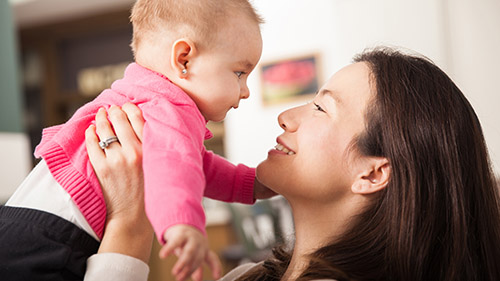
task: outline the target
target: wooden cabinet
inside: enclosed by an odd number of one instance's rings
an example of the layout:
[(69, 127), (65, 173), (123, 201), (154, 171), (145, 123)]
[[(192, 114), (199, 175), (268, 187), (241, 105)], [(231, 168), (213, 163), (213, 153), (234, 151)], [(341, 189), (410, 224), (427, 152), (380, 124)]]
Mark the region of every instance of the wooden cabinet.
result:
[[(129, 10), (121, 10), (74, 20), (26, 28), (19, 30), (19, 37), (21, 53), (26, 126), (30, 135), (33, 150), (40, 140), (40, 135), (43, 128), (65, 122), (74, 112), (78, 108), (98, 95), (102, 89), (96, 89), (94, 93), (82, 92), (78, 80), (79, 74), (88, 69), (117, 65), (132, 62), (133, 58), (132, 52), (129, 46), (132, 35), (132, 27), (129, 21)], [(105, 84), (105, 88), (110, 86)]]

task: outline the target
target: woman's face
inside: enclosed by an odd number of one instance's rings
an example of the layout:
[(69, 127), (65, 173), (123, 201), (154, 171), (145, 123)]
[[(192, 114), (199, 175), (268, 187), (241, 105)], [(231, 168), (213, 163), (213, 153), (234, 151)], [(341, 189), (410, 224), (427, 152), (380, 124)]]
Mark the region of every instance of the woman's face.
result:
[(343, 195), (350, 190), (356, 170), (356, 161), (352, 161), (357, 152), (348, 152), (349, 146), (353, 138), (364, 130), (364, 112), (372, 93), (369, 79), (370, 71), (366, 63), (355, 63), (344, 68), (332, 76), (320, 90), (312, 102), (305, 105), (290, 109), (280, 114), (278, 121), (284, 132), (277, 139), (277, 147), (268, 153), (268, 158), (257, 167), (257, 177), (265, 185), (284, 196), (292, 203), (297, 200), (307, 202), (321, 202), (341, 199)]

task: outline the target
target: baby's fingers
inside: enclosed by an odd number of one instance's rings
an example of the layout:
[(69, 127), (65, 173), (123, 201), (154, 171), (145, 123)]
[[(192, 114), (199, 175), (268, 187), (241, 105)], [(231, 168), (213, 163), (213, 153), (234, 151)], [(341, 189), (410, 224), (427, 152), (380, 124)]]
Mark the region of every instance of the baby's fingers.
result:
[(184, 266), (186, 267), (181, 268), (178, 273), (172, 273), (177, 281), (182, 281), (187, 280), (191, 272), (191, 270), (188, 266)]
[(200, 266), (199, 268), (195, 270), (195, 271), (191, 276), (192, 280), (195, 281), (202, 281), (203, 279), (203, 267)]
[(186, 240), (180, 237), (174, 237), (176, 238), (169, 239), (165, 245), (161, 248), (159, 254), (160, 258), (165, 258), (172, 254), (176, 249), (177, 248), (181, 248), (183, 245), (185, 241)]
[(174, 275), (179, 277), (178, 280), (183, 280), (189, 276), (193, 273), (195, 269), (199, 268), (202, 264), (204, 255), (205, 255), (204, 250), (200, 248), (197, 243), (187, 243), (184, 247), (180, 256), (178, 260), (171, 271)]
[(215, 279), (220, 279), (222, 276), (222, 266), (221, 262), (219, 258), (214, 252), (210, 250), (207, 254), (205, 258), (205, 261), (212, 272), (212, 277)]
[[(212, 272), (212, 277), (215, 279), (220, 279), (222, 274), (222, 266), (220, 260), (216, 254), (212, 251), (209, 251), (205, 257), (205, 261)], [(199, 268), (195, 270), (191, 277), (193, 281), (202, 281), (203, 279), (203, 268), (201, 265)]]

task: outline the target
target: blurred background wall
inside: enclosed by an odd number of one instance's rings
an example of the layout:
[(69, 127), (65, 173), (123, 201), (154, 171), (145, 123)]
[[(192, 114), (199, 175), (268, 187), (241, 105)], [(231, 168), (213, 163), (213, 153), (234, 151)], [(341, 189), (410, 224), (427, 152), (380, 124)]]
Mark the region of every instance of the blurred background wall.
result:
[(19, 73), (16, 29), (13, 22), (13, 17), (8, 0), (0, 0), (0, 95), (1, 99), (0, 104), (0, 177), (2, 180), (0, 187), (0, 203), (3, 203), (10, 195), (26, 175), (31, 168), (31, 158), (29, 148), (29, 140), (24, 128), (23, 117), (24, 115), (22, 101), (23, 101)]

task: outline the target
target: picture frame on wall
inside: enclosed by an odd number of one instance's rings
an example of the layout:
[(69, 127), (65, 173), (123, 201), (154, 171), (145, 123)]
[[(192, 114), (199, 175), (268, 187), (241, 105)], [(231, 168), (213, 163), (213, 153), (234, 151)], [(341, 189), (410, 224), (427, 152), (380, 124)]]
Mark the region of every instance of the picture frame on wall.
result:
[(319, 77), (319, 54), (310, 54), (301, 56), (287, 58), (269, 62), (262, 63), (260, 67), (262, 92), (263, 105), (270, 105), (309, 99), (317, 92), (320, 86)]

